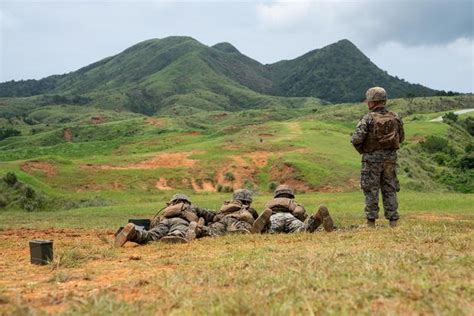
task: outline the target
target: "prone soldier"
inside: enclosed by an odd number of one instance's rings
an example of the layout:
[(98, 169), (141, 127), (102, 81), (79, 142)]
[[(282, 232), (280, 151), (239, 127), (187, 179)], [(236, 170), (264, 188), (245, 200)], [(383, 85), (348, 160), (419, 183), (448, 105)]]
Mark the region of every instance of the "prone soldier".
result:
[(333, 221), (326, 206), (320, 206), (317, 212), (308, 218), (306, 211), (303, 206), (295, 201), (294, 190), (287, 185), (279, 185), (275, 190), (273, 199), (266, 203), (265, 209), (252, 226), (252, 233), (260, 233), (264, 232), (271, 233), (291, 233), (307, 231), (308, 232), (313, 232), (322, 224), (325, 230), (330, 233), (334, 228)]
[(170, 200), (159, 216), (155, 217), (152, 221), (150, 230), (143, 230), (139, 229), (132, 223), (127, 224), (116, 236), (114, 243), (115, 247), (122, 247), (128, 240), (140, 244), (144, 244), (153, 241), (160, 241), (172, 243), (186, 243), (196, 238), (199, 231), (198, 227), (213, 221), (215, 214), (214, 212), (192, 205), (190, 200), (185, 194), (175, 194)]

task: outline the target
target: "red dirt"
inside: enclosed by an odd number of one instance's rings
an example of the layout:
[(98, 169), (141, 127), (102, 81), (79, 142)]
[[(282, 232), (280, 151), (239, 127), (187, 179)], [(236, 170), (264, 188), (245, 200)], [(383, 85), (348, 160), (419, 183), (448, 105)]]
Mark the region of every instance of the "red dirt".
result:
[(295, 190), (301, 192), (314, 191), (314, 189), (305, 182), (295, 178), (298, 177), (298, 172), (291, 166), (285, 163), (280, 163), (272, 166), (270, 173), (270, 180), (282, 184), (286, 184), (290, 186)]
[[(14, 310), (16, 306), (26, 306), (38, 309), (47, 313), (61, 312), (70, 307), (71, 303), (83, 301), (96, 296), (101, 292), (108, 291), (127, 301), (144, 300), (151, 297), (161, 290), (147, 287), (147, 282), (156, 272), (173, 270), (173, 266), (158, 266), (155, 262), (150, 270), (131, 264), (131, 257), (139, 258), (146, 254), (147, 259), (156, 260), (159, 254), (149, 252), (144, 247), (137, 252), (137, 248), (123, 248), (118, 252), (114, 252), (109, 256), (113, 234), (112, 230), (52, 229), (39, 230), (35, 229), (14, 229), (0, 232), (0, 272), (1, 276), (0, 281), (1, 296), (5, 302), (0, 305), (0, 315), (3, 311)], [(34, 239), (48, 239), (54, 241), (53, 247), (55, 255), (55, 260), (53, 264), (41, 266), (31, 264), (28, 241)], [(61, 266), (61, 256), (67, 259), (67, 252), (73, 249), (80, 250), (85, 246), (94, 248), (95, 257), (84, 258), (74, 267)], [(87, 250), (82, 250), (82, 254), (88, 254)]]
[(412, 137), (408, 140), (412, 143), (418, 143), (422, 142), (426, 140), (426, 137), (420, 136), (414, 136)]
[(29, 161), (24, 163), (23, 163), (20, 168), (24, 171), (30, 174), (35, 171), (37, 171), (44, 172), (49, 178), (53, 177), (57, 175), (57, 168), (53, 164), (45, 162), (39, 161)]
[[(254, 181), (259, 169), (267, 165), (268, 157), (273, 153), (261, 151), (256, 152), (252, 152), (239, 155), (229, 156), (229, 161), (227, 161), (225, 165), (218, 169), (216, 181), (223, 186), (228, 186), (234, 189), (241, 188), (247, 179), (249, 181)], [(232, 173), (235, 179), (232, 181), (226, 179), (225, 174), (229, 172)]]
[(121, 170), (144, 169), (173, 168), (180, 167), (193, 167), (197, 162), (197, 160), (187, 158), (190, 156), (197, 153), (202, 153), (199, 151), (193, 151), (191, 152), (167, 153), (163, 153), (158, 155), (151, 159), (136, 163), (125, 165), (114, 166), (112, 165), (83, 165), (80, 167), (84, 169), (115, 170)]
[(163, 119), (150, 118), (152, 117), (148, 118), (144, 121), (148, 124), (157, 127), (164, 127), (166, 125), (166, 121)]
[(73, 137), (72, 132), (70, 128), (64, 128), (63, 131), (63, 137), (66, 141), (71, 142)]
[(91, 117), (91, 123), (94, 124), (101, 124), (107, 121), (106, 117), (102, 116), (94, 116), (96, 117)]
[(160, 178), (159, 181), (156, 182), (155, 187), (157, 189), (161, 191), (162, 190), (173, 190), (173, 188), (169, 186), (168, 187), (167, 180), (164, 178)]

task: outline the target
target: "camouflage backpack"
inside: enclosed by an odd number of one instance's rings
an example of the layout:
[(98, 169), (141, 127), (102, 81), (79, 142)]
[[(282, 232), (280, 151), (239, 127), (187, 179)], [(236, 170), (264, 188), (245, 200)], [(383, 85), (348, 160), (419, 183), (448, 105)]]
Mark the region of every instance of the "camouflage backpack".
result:
[(399, 134), (400, 122), (398, 118), (395, 113), (388, 111), (386, 112), (371, 112), (370, 116), (373, 122), (372, 129), (369, 133), (367, 139), (364, 144), (362, 150), (363, 153), (371, 152), (377, 150), (391, 149), (394, 150), (399, 148)]

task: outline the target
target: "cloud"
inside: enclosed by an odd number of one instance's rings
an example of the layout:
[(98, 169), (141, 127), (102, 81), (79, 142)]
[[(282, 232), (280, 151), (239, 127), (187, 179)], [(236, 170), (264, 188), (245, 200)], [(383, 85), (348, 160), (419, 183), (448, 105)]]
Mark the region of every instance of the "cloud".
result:
[(311, 6), (311, 1), (286, 2), (282, 1), (276, 1), (275, 3), (269, 4), (259, 3), (256, 7), (258, 17), (261, 19), (262, 26), (270, 28), (282, 28), (289, 27), (293, 25), (298, 23), (302, 19), (308, 18), (309, 10), (308, 10)]
[(381, 68), (410, 82), (419, 83), (435, 89), (446, 90), (451, 90), (461, 92), (474, 92), (474, 39), (461, 38), (446, 44), (408, 46), (395, 42), (389, 42), (379, 46), (376, 50), (368, 51), (367, 55)]
[(296, 29), (305, 32), (311, 32), (320, 36), (333, 37), (334, 34), (339, 34), (366, 46), (374, 46), (393, 41), (412, 46), (431, 44), (448, 43), (459, 38), (474, 38), (474, 31), (472, 14), (473, 10), (473, 2), (469, 0), (444, 1), (440, 0), (416, 1), (377, 1), (373, 0), (345, 1), (334, 0), (289, 2), (278, 0), (274, 2), (256, 5), (256, 13), (261, 27), (282, 32), (292, 32)]

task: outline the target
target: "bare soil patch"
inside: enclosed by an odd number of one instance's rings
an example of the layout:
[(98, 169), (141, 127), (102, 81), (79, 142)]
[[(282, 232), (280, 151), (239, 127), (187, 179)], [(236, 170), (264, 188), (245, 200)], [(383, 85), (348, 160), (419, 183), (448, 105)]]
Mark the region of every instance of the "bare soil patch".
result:
[(199, 151), (193, 151), (191, 152), (187, 152), (165, 153), (160, 154), (151, 159), (136, 163), (131, 163), (133, 164), (115, 166), (111, 165), (86, 165), (80, 166), (84, 169), (115, 170), (149, 169), (167, 168), (186, 167), (192, 167), (196, 165), (198, 161), (188, 157), (197, 153), (203, 153)]
[(96, 125), (104, 123), (107, 121), (107, 118), (103, 116), (93, 116), (95, 117), (91, 117), (91, 123)]
[(286, 184), (290, 186), (298, 192), (303, 192), (314, 191), (314, 188), (302, 180), (298, 179), (299, 175), (298, 171), (290, 165), (286, 163), (278, 163), (273, 165), (270, 171), (270, 180), (282, 184)]
[(53, 177), (57, 175), (57, 167), (51, 163), (39, 161), (28, 161), (21, 165), (21, 170), (26, 172), (30, 174), (35, 171), (39, 171), (44, 173), (49, 177)]
[(70, 128), (64, 128), (63, 131), (63, 137), (66, 141), (71, 142), (73, 138), (73, 136), (72, 132)]
[(173, 190), (173, 188), (169, 186), (168, 187), (167, 180), (164, 178), (160, 178), (159, 181), (156, 182), (155, 187), (159, 190)]
[(163, 119), (150, 118), (152, 117), (148, 118), (144, 121), (148, 124), (157, 127), (164, 127), (166, 125), (166, 121)]

